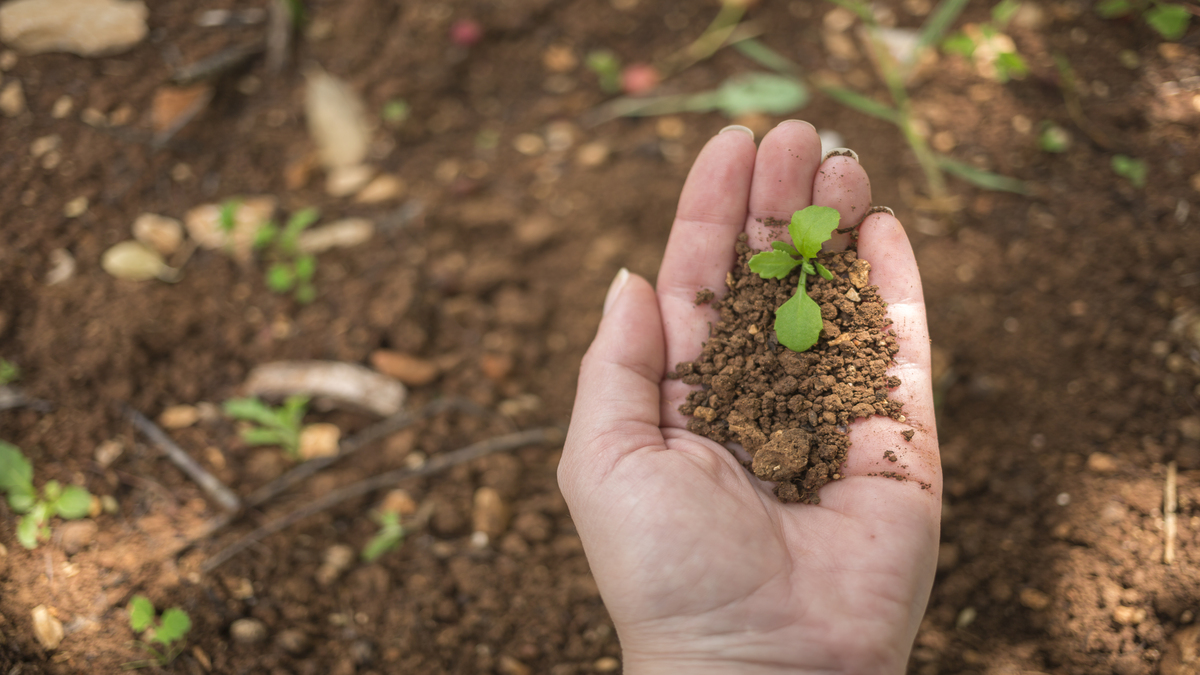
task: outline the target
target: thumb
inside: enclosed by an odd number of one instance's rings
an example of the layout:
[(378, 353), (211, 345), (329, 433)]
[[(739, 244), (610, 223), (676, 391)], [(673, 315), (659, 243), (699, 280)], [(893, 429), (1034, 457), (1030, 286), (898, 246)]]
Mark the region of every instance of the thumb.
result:
[(605, 311), (595, 339), (582, 360), (574, 408), (559, 470), (559, 482), (565, 493), (572, 492), (576, 485), (590, 480), (586, 477), (604, 473), (622, 456), (640, 448), (664, 444), (659, 425), (660, 384), (664, 373), (665, 349), (662, 322), (654, 290), (645, 279), (622, 269), (613, 281), (605, 301)]

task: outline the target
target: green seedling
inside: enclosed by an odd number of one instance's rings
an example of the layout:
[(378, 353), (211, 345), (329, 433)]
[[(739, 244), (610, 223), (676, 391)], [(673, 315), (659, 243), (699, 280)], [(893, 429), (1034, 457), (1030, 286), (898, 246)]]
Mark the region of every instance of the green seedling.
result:
[(386, 102), (381, 111), (381, 117), (385, 123), (392, 127), (397, 127), (403, 124), (411, 115), (411, 107), (407, 101), (401, 98), (393, 98)]
[(607, 94), (613, 94), (619, 92), (621, 88), (621, 64), (617, 56), (610, 51), (601, 49), (590, 52), (587, 56), (585, 61), (588, 68), (598, 76), (600, 89)]
[(253, 245), (256, 250), (267, 251), (268, 256), (274, 260), (268, 268), (265, 277), (266, 285), (274, 292), (282, 294), (294, 291), (294, 298), (303, 305), (315, 300), (316, 292), (312, 282), (316, 268), (316, 257), (299, 250), (298, 243), (300, 234), (319, 219), (319, 211), (314, 208), (307, 208), (293, 214), (282, 228), (271, 222), (266, 223), (257, 231)]
[[(142, 595), (135, 595), (130, 601), (128, 608), (131, 629), (136, 633), (148, 635), (147, 641), (138, 643), (160, 666), (166, 667), (183, 651), (186, 635), (192, 626), (189, 614), (177, 607), (169, 608), (156, 618), (156, 611), (151, 601)], [(125, 669), (139, 668), (151, 665), (152, 661), (138, 661), (124, 664)], [(158, 643), (161, 647), (155, 648), (152, 643)]]
[(21, 369), (14, 363), (0, 357), (0, 387), (16, 381), (21, 377)]
[(277, 445), (294, 459), (300, 459), (300, 433), (309, 398), (301, 395), (295, 395), (287, 398), (279, 408), (272, 408), (257, 398), (239, 398), (227, 400), (223, 405), (224, 412), (231, 417), (250, 422), (254, 425), (243, 430), (240, 437), (250, 445)]
[(236, 214), (242, 202), (238, 199), (234, 198), (225, 201), (221, 204), (218, 216), (218, 224), (220, 229), (227, 234), (232, 233), (236, 226)]
[(1019, 0), (1002, 0), (992, 8), (992, 21), (970, 26), (947, 37), (941, 45), (946, 53), (958, 54), (975, 63), (981, 72), (1002, 83), (1023, 78), (1029, 71), (1027, 64), (1017, 52), (1013, 40), (1002, 32), (1021, 6)]
[(1042, 123), (1038, 138), (1038, 144), (1040, 149), (1047, 152), (1056, 153), (1063, 153), (1070, 147), (1071, 141), (1070, 133), (1062, 127), (1050, 121), (1046, 121)]
[(800, 268), (797, 293), (777, 309), (774, 327), (779, 343), (796, 352), (803, 352), (815, 345), (823, 326), (820, 308), (807, 294), (807, 276), (817, 274), (828, 280), (833, 278), (829, 270), (814, 260), (820, 251), (823, 243), (830, 239), (839, 222), (839, 213), (831, 207), (811, 206), (794, 213), (787, 229), (795, 245), (780, 241), (772, 242), (772, 250), (760, 252), (749, 260), (749, 269), (765, 279), (785, 279), (796, 267)]
[(1144, 161), (1121, 154), (1117, 154), (1112, 159), (1111, 165), (1114, 173), (1129, 180), (1133, 186), (1140, 189), (1145, 187), (1147, 178), (1147, 166)]
[(79, 519), (87, 516), (90, 509), (92, 496), (86, 489), (74, 485), (62, 486), (58, 481), (52, 480), (43, 485), (40, 496), (33, 485), (32, 465), (16, 446), (0, 440), (0, 489), (6, 493), (9, 505), (15, 512), (23, 514), (18, 523), (17, 534), (18, 541), (27, 549), (35, 549), (40, 541), (48, 540), (51, 532), (48, 522), (50, 518), (57, 516), (67, 519)]
[(1104, 0), (1096, 6), (1096, 10), (1101, 17), (1108, 19), (1140, 14), (1143, 20), (1166, 40), (1176, 41), (1184, 36), (1190, 24), (1191, 14), (1186, 5), (1162, 2), (1139, 0)]
[(379, 525), (379, 530), (364, 547), (361, 553), (363, 560), (372, 562), (384, 554), (396, 549), (404, 539), (405, 531), (400, 521), (400, 514), (392, 511), (381, 511), (372, 515), (372, 519)]

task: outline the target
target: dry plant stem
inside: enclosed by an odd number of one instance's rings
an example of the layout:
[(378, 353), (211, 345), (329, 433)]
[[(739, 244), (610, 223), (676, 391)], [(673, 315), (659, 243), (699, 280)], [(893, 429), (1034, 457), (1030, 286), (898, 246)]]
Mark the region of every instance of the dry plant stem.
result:
[(11, 386), (0, 386), (0, 411), (25, 407), (31, 408), (38, 412), (48, 413), (53, 409), (53, 405), (48, 401), (28, 398), (18, 388)]
[(275, 0), (270, 4), (267, 37), (267, 49), (266, 66), (268, 73), (277, 74), (282, 71), (287, 64), (293, 28), (289, 9), (287, 5), (287, 0)]
[(126, 417), (175, 464), (226, 510), (237, 511), (242, 507), (237, 496), (219, 480), (193, 460), (185, 451), (176, 444), (155, 424), (139, 412), (126, 405), (122, 407)]
[(1177, 534), (1177, 469), (1175, 460), (1168, 463), (1164, 489), (1164, 502), (1163, 506), (1164, 518), (1164, 544), (1163, 563), (1169, 565), (1173, 564), (1175, 556), (1175, 542)]
[(433, 457), (422, 467), (414, 469), (397, 469), (338, 489), (313, 502), (253, 531), (211, 557), (202, 564), (202, 572), (209, 573), (245, 549), (266, 537), (278, 532), (303, 519), (346, 501), (399, 483), (407, 479), (434, 474), (454, 466), (497, 452), (511, 450), (535, 444), (552, 443), (561, 443), (565, 436), (564, 430), (557, 427), (544, 427), (488, 439), (454, 451)]

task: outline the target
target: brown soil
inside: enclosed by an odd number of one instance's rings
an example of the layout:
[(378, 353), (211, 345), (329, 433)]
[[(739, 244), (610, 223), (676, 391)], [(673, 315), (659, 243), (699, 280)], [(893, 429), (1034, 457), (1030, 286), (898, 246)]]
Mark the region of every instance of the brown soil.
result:
[(879, 414), (903, 421), (900, 403), (887, 399), (888, 389), (899, 386), (899, 380), (884, 373), (898, 349), (886, 317), (886, 304), (878, 296), (878, 286), (868, 285), (869, 261), (858, 259), (856, 251), (822, 252), (817, 259), (834, 275), (830, 281), (814, 274), (808, 285), (808, 294), (820, 307), (824, 325), (817, 344), (800, 354), (778, 344), (774, 331), (775, 311), (795, 294), (800, 274), (798, 269), (784, 279), (764, 279), (749, 270), (749, 259), (758, 252), (749, 248), (743, 233), (736, 244), (737, 262), (727, 281), (729, 292), (713, 305), (721, 314), (696, 361), (677, 364), (672, 376), (703, 387), (691, 392), (679, 411), (691, 416), (687, 429), (722, 443), (737, 442), (751, 457), (743, 462), (761, 480), (777, 483), (774, 494), (783, 502), (820, 503), (819, 488), (838, 478), (850, 444), (846, 428), (853, 420)]
[[(258, 525), (345, 484), (510, 430), (568, 422), (578, 363), (596, 328), (606, 287), (620, 267), (654, 278), (686, 170), (704, 142), (730, 121), (716, 114), (618, 120), (586, 129), (580, 115), (606, 99), (581, 64), (560, 72), (562, 47), (581, 61), (590, 49), (607, 47), (628, 61), (653, 61), (685, 47), (709, 25), (717, 5), (660, 0), (397, 3), (378, 0), (308, 1), (313, 29), (297, 43), (294, 63), (316, 62), (362, 91), (372, 111), (401, 96), (413, 111), (403, 126), (379, 129), (373, 157), (408, 183), (407, 196), (395, 205), (363, 205), (325, 195), (320, 174), (289, 188), (312, 149), (302, 116), (303, 78), (295, 68), (271, 76), (260, 58), (222, 82), (210, 107), (162, 149), (146, 143), (152, 94), (173, 68), (262, 36), (263, 25), (207, 28), (194, 24), (195, 2), (150, 2), (150, 37), (127, 54), (93, 60), (52, 53), (3, 62), (3, 85), (20, 81), (30, 111), (0, 122), (0, 356), (22, 367), (21, 388), (54, 407), (0, 411), (0, 437), (31, 455), (38, 484), (54, 478), (118, 500), (118, 514), (98, 516), (95, 540), (72, 557), (56, 542), (27, 553), (15, 540), (11, 514), (0, 509), (0, 671), (108, 674), (139, 657), (122, 608), (134, 592), (188, 611), (196, 625), (172, 672), (353, 673), (611, 673), (621, 652), (554, 480), (557, 448), (527, 448), (403, 485), (432, 519), (374, 564), (355, 563), (325, 587), (315, 577), (333, 545), (363, 546), (375, 530), (367, 515), (382, 495), (352, 501), (267, 539), (207, 576), (198, 562)], [(1032, 196), (988, 192), (952, 179), (957, 210), (940, 217), (921, 196), (920, 169), (895, 128), (817, 95), (798, 116), (840, 132), (872, 177), (874, 202), (893, 207), (910, 232), (923, 276), (938, 369), (936, 386), (946, 490), (938, 580), (911, 659), (913, 673), (1183, 673), (1200, 611), (1200, 177), (1196, 26), (1182, 43), (1165, 43), (1140, 20), (1102, 21), (1086, 3), (1053, 1), (1009, 30), (1033, 72), (1024, 80), (998, 84), (956, 57), (942, 56), (909, 84), (913, 107), (939, 153), (1033, 183)], [(443, 396), (465, 396), (493, 413), (441, 415), (337, 465), (177, 561), (170, 552), (218, 509), (138, 434), (112, 404), (123, 401), (154, 419), (171, 404), (218, 404), (235, 394), (249, 367), (277, 359), (320, 358), (364, 363), (380, 347), (438, 363), (437, 379), (411, 390), (411, 408)], [(178, 217), (197, 204), (261, 192), (277, 195), (287, 212), (318, 205), (325, 217), (369, 216), (383, 232), (368, 246), (320, 254), (314, 303), (303, 307), (266, 289), (261, 268), (240, 266), (218, 252), (196, 252), (178, 284), (117, 282), (98, 268), (102, 250), (124, 239), (143, 210)], [(825, 80), (886, 101), (886, 93), (860, 48), (826, 38), (828, 4), (795, 0), (759, 4), (750, 11), (766, 43)], [(286, 468), (276, 451), (244, 447), (230, 422), (216, 417), (171, 433), (176, 442), (243, 497)], [(725, 49), (664, 84), (667, 93), (704, 91), (757, 66)], [(480, 549), (470, 544), (474, 494), (494, 487), (512, 513), (504, 532)], [(1165, 565), (1163, 494), (1169, 461), (1177, 461), (1179, 506), (1175, 562)], [(37, 605), (51, 606), (68, 628), (61, 647), (49, 654), (32, 637), (30, 614)], [(448, 26), (466, 15), (483, 23), (484, 40), (467, 51), (448, 43)], [(1148, 186), (1138, 189), (1108, 168), (1116, 152), (1148, 161)], [(1067, 128), (1074, 142), (1062, 155), (1040, 151), (1036, 136), (1043, 120)], [(881, 2), (900, 27), (920, 26), (933, 2)], [(254, 646), (229, 640), (235, 619), (261, 620), (268, 635)], [(352, 434), (375, 420), (355, 412), (312, 414)], [(1066, 107), (1055, 55), (1074, 66), (1078, 109)], [(72, 280), (46, 285), (60, 248), (78, 263)], [(58, 164), (32, 154), (35, 139), (59, 136)], [(518, 134), (556, 141), (534, 156), (513, 149)], [(110, 439), (125, 449), (107, 469), (96, 461), (96, 449)], [(970, 3), (962, 22), (987, 21), (992, 3)], [(778, 117), (736, 119), (762, 133)], [(87, 196), (84, 214), (67, 218), (64, 205)], [(62, 96), (74, 104), (62, 119), (50, 114)], [(589, 148), (600, 163), (577, 163), (576, 151)]]

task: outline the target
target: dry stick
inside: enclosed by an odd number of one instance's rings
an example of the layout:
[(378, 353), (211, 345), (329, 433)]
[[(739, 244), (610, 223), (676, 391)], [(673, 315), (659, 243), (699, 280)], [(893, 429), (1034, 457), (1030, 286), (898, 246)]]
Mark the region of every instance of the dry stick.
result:
[(253, 531), (208, 559), (202, 564), (202, 572), (209, 573), (242, 551), (266, 537), (278, 532), (303, 519), (332, 507), (342, 502), (398, 483), (406, 479), (434, 474), (446, 469), (493, 453), (541, 443), (557, 443), (562, 441), (564, 436), (562, 429), (555, 427), (545, 427), (487, 439), (460, 449), (432, 457), (423, 467), (412, 469), (406, 468), (398, 469), (340, 488), (309, 504), (267, 524)]
[(1167, 471), (1164, 489), (1164, 546), (1163, 563), (1169, 565), (1173, 564), (1175, 556), (1175, 541), (1177, 533), (1177, 469), (1175, 460), (1167, 464)]
[(123, 407), (126, 417), (175, 464), (226, 510), (237, 511), (242, 507), (239, 498), (219, 480), (193, 460), (185, 451), (176, 444), (155, 424), (135, 409), (125, 405)]

